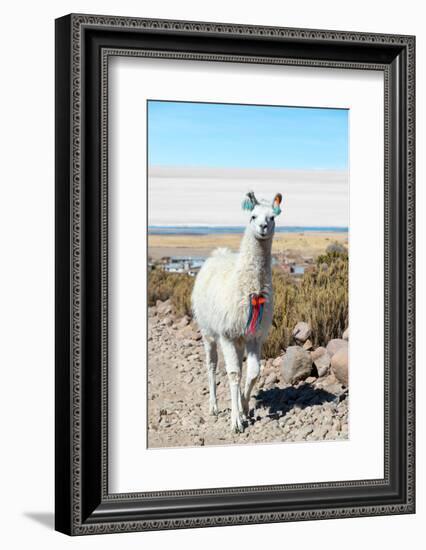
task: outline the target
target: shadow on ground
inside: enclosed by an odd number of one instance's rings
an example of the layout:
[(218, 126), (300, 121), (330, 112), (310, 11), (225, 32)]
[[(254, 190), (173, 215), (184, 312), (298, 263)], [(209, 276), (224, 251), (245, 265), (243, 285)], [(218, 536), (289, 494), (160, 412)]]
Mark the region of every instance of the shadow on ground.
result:
[[(338, 402), (345, 398), (344, 394), (340, 395), (336, 395), (323, 389), (317, 388), (308, 383), (305, 383), (296, 388), (291, 386), (286, 388), (273, 388), (265, 390), (260, 390), (256, 397), (256, 408), (262, 407), (268, 409), (268, 416), (275, 419), (278, 419), (286, 415), (290, 410), (296, 406), (302, 408), (315, 405), (320, 405), (326, 402)], [(253, 423), (256, 420), (252, 419)]]

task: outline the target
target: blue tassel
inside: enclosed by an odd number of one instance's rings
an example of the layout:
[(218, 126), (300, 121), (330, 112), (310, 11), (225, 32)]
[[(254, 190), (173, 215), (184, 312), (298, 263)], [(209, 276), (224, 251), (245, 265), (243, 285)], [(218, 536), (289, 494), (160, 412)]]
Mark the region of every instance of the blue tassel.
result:
[(256, 329), (258, 329), (260, 325), (262, 320), (264, 304), (260, 304), (259, 309), (259, 313), (256, 325)]
[(249, 328), (252, 319), (253, 313), (253, 309), (251, 301), (251, 296), (250, 294), (249, 301), (249, 313), (248, 320), (246, 326), (246, 333)]
[(242, 208), (243, 210), (247, 210), (252, 211), (254, 207), (254, 206), (250, 199), (245, 199), (242, 204)]

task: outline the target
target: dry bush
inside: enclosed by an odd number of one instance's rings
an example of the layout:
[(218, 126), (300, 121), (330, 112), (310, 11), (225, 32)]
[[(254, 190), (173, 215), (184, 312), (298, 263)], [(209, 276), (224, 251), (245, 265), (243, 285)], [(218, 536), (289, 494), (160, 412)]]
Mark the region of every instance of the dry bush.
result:
[[(297, 322), (304, 321), (311, 323), (313, 334), (311, 340), (315, 346), (326, 345), (330, 339), (340, 337), (348, 324), (348, 257), (346, 253), (333, 251), (318, 257), (314, 270), (306, 273), (297, 281), (277, 268), (273, 270), (274, 306), (273, 323), (268, 338), (263, 347), (263, 357), (268, 358), (277, 356), (292, 343), (292, 331)], [(178, 315), (191, 315), (191, 305), (190, 301), (194, 278), (184, 274), (168, 273), (160, 269), (154, 269), (148, 273), (148, 305), (155, 305), (156, 300), (166, 300), (170, 298)]]
[(174, 307), (176, 314), (181, 316), (185, 315), (191, 315), (191, 296), (194, 280), (194, 278), (185, 274), (177, 273), (169, 273), (160, 269), (154, 269), (148, 273), (148, 306), (154, 306), (157, 300), (165, 301), (170, 298)]
[(277, 269), (273, 269), (274, 305), (273, 325), (263, 348), (263, 354), (264, 358), (275, 357), (292, 342), (292, 331), (297, 322), (305, 321), (311, 324), (313, 333), (311, 340), (315, 346), (324, 345), (332, 338), (339, 338), (348, 325), (348, 256), (344, 254), (334, 252), (318, 257), (315, 269), (311, 272), (306, 272), (298, 283), (290, 277)]

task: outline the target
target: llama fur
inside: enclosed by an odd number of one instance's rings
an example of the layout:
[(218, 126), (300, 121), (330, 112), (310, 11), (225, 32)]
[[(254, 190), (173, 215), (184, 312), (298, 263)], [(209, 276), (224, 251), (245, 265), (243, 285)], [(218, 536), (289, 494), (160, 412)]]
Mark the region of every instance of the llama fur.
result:
[[(249, 211), (250, 218), (237, 253), (225, 248), (217, 248), (204, 263), (196, 278), (192, 295), (192, 309), (203, 337), (209, 383), (209, 408), (211, 414), (218, 414), (216, 391), (217, 345), (221, 345), (230, 387), (231, 407), (231, 429), (236, 432), (243, 432), (252, 389), (260, 373), (260, 357), (262, 345), (267, 336), (272, 323), (273, 309), (273, 296), (271, 262), (271, 249), (275, 226), (275, 216), (280, 213), (281, 195), (277, 194), (273, 201), (259, 201), (255, 198), (254, 193), (250, 191), (243, 202), (243, 208)], [(251, 294), (261, 295), (266, 299), (261, 322), (256, 328), (254, 333), (247, 333), (246, 329), (249, 315)], [(247, 372), (244, 392), (242, 394), (240, 386), (244, 353), (247, 353)]]

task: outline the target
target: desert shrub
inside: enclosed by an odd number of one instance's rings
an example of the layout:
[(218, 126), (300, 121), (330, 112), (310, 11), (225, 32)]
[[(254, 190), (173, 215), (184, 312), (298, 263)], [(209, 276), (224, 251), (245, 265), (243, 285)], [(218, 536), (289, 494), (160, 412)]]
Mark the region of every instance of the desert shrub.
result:
[(292, 330), (298, 321), (305, 321), (310, 323), (313, 331), (312, 339), (313, 345), (326, 345), (330, 339), (339, 337), (348, 325), (348, 257), (346, 253), (339, 253), (334, 251), (318, 257), (315, 268), (311, 271), (305, 273), (300, 282), (296, 282), (288, 275), (283, 273), (276, 269), (273, 270), (274, 303), (274, 310), (273, 325), (263, 348), (264, 357), (275, 357), (292, 342)]
[(340, 243), (337, 241), (334, 242), (329, 244), (326, 249), (326, 254), (330, 254), (337, 253), (337, 255), (347, 255), (347, 249), (344, 244)]
[(348, 253), (345, 247), (344, 247), (338, 243), (336, 243), (340, 246), (342, 246), (342, 250), (338, 250), (331, 247), (334, 245), (329, 245), (325, 254), (320, 255), (317, 257), (316, 264), (319, 267), (324, 264), (330, 265), (336, 263), (343, 262), (347, 264), (348, 260)]
[(278, 269), (273, 269), (272, 273), (274, 293), (274, 313), (272, 326), (267, 339), (263, 346), (263, 356), (266, 358), (278, 356), (281, 349), (287, 347), (291, 339), (292, 331), (296, 323), (300, 320), (297, 310), (297, 306), (299, 289), (296, 283), (292, 281), (290, 276)]
[[(292, 332), (297, 322), (305, 321), (310, 323), (313, 330), (312, 341), (315, 346), (326, 345), (330, 339), (341, 337), (342, 333), (348, 325), (348, 254), (332, 251), (318, 257), (313, 270), (305, 273), (302, 278), (297, 281), (289, 275), (277, 268), (273, 268), (274, 306), (273, 324), (268, 337), (263, 347), (263, 357), (267, 358), (279, 355), (280, 351), (292, 344)], [(168, 273), (160, 269), (154, 269), (148, 273), (148, 303), (151, 307), (158, 300), (171, 300), (178, 315), (191, 315), (191, 305), (190, 301), (194, 278), (184, 274)]]
[(154, 269), (148, 272), (148, 306), (154, 306), (157, 300), (166, 301), (164, 300), (171, 299), (174, 308), (177, 315), (191, 315), (191, 305), (190, 301), (194, 280), (194, 278), (185, 274), (177, 273), (169, 273), (161, 269)]

